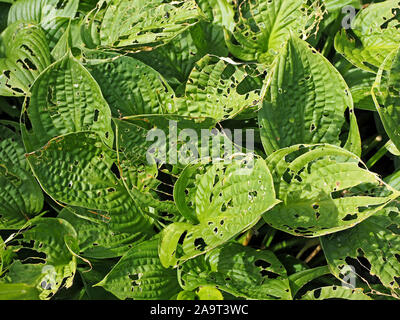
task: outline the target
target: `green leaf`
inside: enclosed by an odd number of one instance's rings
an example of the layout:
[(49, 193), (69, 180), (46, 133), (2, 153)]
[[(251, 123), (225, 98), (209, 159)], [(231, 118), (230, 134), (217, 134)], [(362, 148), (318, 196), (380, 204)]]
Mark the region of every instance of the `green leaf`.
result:
[(121, 256), (131, 248), (134, 243), (142, 241), (146, 238), (146, 234), (137, 233), (137, 234), (115, 232), (110, 227), (107, 217), (101, 216), (97, 213), (88, 209), (73, 207), (67, 207), (62, 210), (58, 216), (58, 217), (67, 221), (73, 226), (77, 233), (79, 241), (80, 252), (79, 254), (85, 257), (101, 259), (117, 257)]
[(51, 140), (46, 146), (39, 150), (28, 154), (27, 158), (35, 175), (39, 181), (44, 191), (57, 201), (73, 206), (83, 207), (96, 212), (106, 217), (112, 230), (124, 233), (150, 232), (152, 219), (143, 212), (133, 194), (126, 187), (124, 180), (120, 178), (121, 174), (116, 163), (116, 153), (105, 146), (96, 134), (85, 132), (64, 135)]
[(259, 90), (251, 90), (242, 89), (243, 85), (247, 79), (251, 77), (245, 67), (236, 65), (228, 60), (207, 55), (199, 61), (197, 63), (190, 75), (187, 83), (184, 97), (177, 100), (177, 114), (195, 117), (209, 117), (219, 121), (233, 117), (243, 111), (250, 108), (254, 109), (259, 100), (260, 96)]
[(328, 12), (334, 12), (332, 11), (342, 10), (343, 7), (350, 5), (354, 7), (356, 9), (360, 9), (361, 5), (360, 0), (323, 0), (324, 3)]
[(224, 300), (222, 293), (215, 287), (211, 286), (203, 286), (198, 289), (197, 293), (196, 293), (200, 301), (201, 300)]
[(361, 69), (353, 68), (343, 76), (350, 89), (351, 93), (354, 103), (355, 108), (363, 110), (372, 111), (376, 111), (376, 110), (371, 94), (371, 89), (375, 81), (376, 75)]
[(198, 297), (196, 293), (191, 291), (181, 291), (178, 295), (176, 299), (177, 300), (196, 300), (197, 296)]
[(332, 299), (355, 300), (373, 300), (369, 296), (364, 293), (362, 289), (357, 288), (353, 289), (345, 287), (333, 286), (328, 287), (324, 287), (312, 290), (306, 293), (302, 298), (302, 300), (319, 300)]
[[(29, 263), (22, 264), (20, 260), (15, 261), (10, 267), (5, 279), (6, 283), (24, 283), (34, 287), (39, 290), (41, 299), (48, 299), (63, 286), (67, 288), (72, 285), (77, 263), (76, 258), (76, 254), (79, 250), (77, 235), (73, 227), (65, 220), (54, 218), (37, 218), (31, 224), (32, 228), (23, 232), (23, 237), (21, 244), (28, 244), (28, 248), (44, 255), (42, 263), (33, 264)], [(28, 242), (34, 243), (32, 248)], [(34, 254), (31, 259), (34, 259)]]
[(39, 298), (39, 291), (35, 288), (31, 286), (21, 283), (0, 283), (0, 300), (38, 300)]
[(164, 229), (160, 249), (163, 253), (161, 260), (164, 266), (171, 266), (207, 252), (228, 241), (241, 232), (248, 230), (258, 222), (262, 214), (277, 203), (270, 173), (263, 159), (243, 159), (234, 159), (231, 163), (219, 162), (204, 164), (200, 167), (195, 165), (198, 170), (191, 170), (191, 165), (185, 170), (190, 170), (194, 174), (198, 172), (194, 181), (188, 175), (182, 174), (186, 178), (179, 182), (190, 188), (188, 184), (192, 182), (196, 188), (195, 192), (190, 193), (186, 196), (186, 193), (174, 193), (175, 197), (188, 197), (184, 200), (177, 201), (186, 201), (191, 208), (198, 223), (193, 225), (189, 224), (180, 227), (179, 231), (182, 236), (182, 252), (178, 252), (177, 234), (171, 237), (170, 233), (176, 234), (177, 225), (173, 224)]
[(40, 73), (50, 64), (50, 53), (48, 45), (46, 41), (45, 35), (41, 27), (27, 22), (16, 22), (8, 27), (2, 34), (2, 39), (5, 49), (5, 57), (0, 59), (0, 95), (7, 96), (18, 96), (29, 95), (31, 86)]
[(120, 299), (130, 298), (140, 300), (166, 300), (171, 298), (181, 290), (178, 283), (176, 270), (167, 269), (162, 266), (158, 256), (158, 239), (153, 239), (136, 245), (122, 257), (120, 261), (116, 264), (109, 274), (97, 285), (101, 286), (112, 293)]
[(291, 296), (288, 278), (284, 267), (272, 252), (264, 250), (257, 250), (239, 245), (235, 243), (229, 243), (193, 260), (184, 263), (179, 271), (180, 280), (181, 284), (185, 290), (193, 290), (200, 286), (211, 285), (216, 285), (218, 289), (229, 293), (237, 297), (250, 299), (274, 300), (279, 299), (290, 300)]
[[(400, 133), (399, 129), (400, 115), (400, 46), (399, 49), (395, 51), (390, 55), (387, 58), (379, 70), (376, 80), (372, 89), (372, 95), (375, 105), (387, 134), (397, 149), (400, 150)], [(394, 57), (390, 68), (386, 74), (384, 74), (384, 65)]]
[(397, 0), (389, 0), (379, 3), (374, 3), (359, 12), (352, 22), (352, 27), (351, 31), (347, 32), (343, 30), (336, 35), (335, 40), (335, 49), (354, 65), (361, 69), (371, 72), (376, 73), (384, 61), (387, 55), (399, 46), (400, 38), (400, 30), (398, 27), (398, 21), (400, 13), (400, 6)]
[(104, 15), (100, 29), (100, 37), (102, 45), (114, 47), (128, 47), (137, 50), (142, 50), (148, 47), (156, 47), (168, 42), (191, 26), (197, 23), (202, 17), (202, 13), (194, 0), (190, 0), (173, 2), (165, 2), (161, 0), (138, 0), (134, 1), (126, 0), (112, 0), (109, 4)]
[[(280, 53), (282, 45), (289, 37), (291, 30), (297, 34), (303, 34), (303, 38), (307, 37), (306, 27), (310, 21), (307, 10), (304, 0), (275, 0), (267, 1), (258, 0), (254, 1), (247, 1), (240, 4), (238, 9), (239, 17), (232, 32), (226, 30), (226, 42), (231, 53), (236, 57), (242, 60), (247, 61), (256, 60), (267, 65), (271, 64), (276, 56)], [(314, 12), (318, 12), (320, 8), (313, 7)]]
[(308, 283), (324, 275), (330, 274), (330, 271), (328, 266), (320, 266), (322, 267), (318, 267), (301, 271), (293, 274), (289, 276), (289, 280), (291, 289), (292, 296), (294, 297), (302, 287), (303, 287)]
[[(204, 47), (199, 48), (197, 42), (199, 41), (195, 38), (199, 35), (196, 33), (191, 34), (191, 30), (187, 30), (163, 46), (153, 49), (155, 50), (139, 52), (132, 56), (142, 61), (156, 70), (163, 76), (174, 89), (185, 84), (196, 62), (206, 54)], [(201, 36), (204, 36), (202, 32)]]
[[(279, 149), (301, 143), (328, 143), (340, 146), (340, 134), (345, 121), (344, 112), (349, 109), (351, 118), (355, 118), (353, 110), (353, 103), (349, 88), (337, 70), (320, 54), (305, 41), (292, 37), (288, 41), (281, 54), (277, 59), (271, 81), (268, 97), (264, 97), (263, 106), (259, 113), (259, 119), (262, 142), (266, 153), (270, 154)], [(358, 129), (356, 119), (350, 122), (357, 136)]]
[(116, 117), (121, 117), (145, 114), (162, 114), (174, 111), (174, 92), (163, 77), (156, 71), (142, 62), (130, 57), (93, 50), (84, 52), (85, 62), (86, 67), (98, 83), (111, 109), (112, 115)]
[(399, 253), (400, 229), (400, 206), (397, 200), (352, 229), (341, 232), (321, 238), (321, 243), (327, 260), (333, 274), (339, 279), (344, 276), (342, 269), (351, 262), (346, 259), (351, 258), (358, 259), (363, 258), (369, 262), (363, 262), (363, 269), (373, 275), (377, 276), (383, 285), (392, 290), (398, 289), (400, 285), (397, 280), (400, 275)]
[(76, 14), (79, 3), (79, 0), (19, 0), (14, 2), (10, 9), (8, 17), (8, 25), (20, 20), (29, 21), (34, 21), (37, 23), (44, 23), (56, 17), (69, 17), (73, 18)]
[(99, 260), (91, 263), (91, 268), (90, 270), (78, 268), (79, 273), (82, 279), (84, 287), (88, 300), (117, 300), (117, 298), (108, 291), (103, 288), (99, 286), (94, 286), (99, 282), (107, 275), (115, 264), (115, 261), (111, 260)]
[(25, 152), (21, 138), (13, 131), (5, 126), (0, 126), (0, 206), (0, 229), (17, 229), (25, 225), (28, 220), (41, 212), (43, 205), (43, 195), (41, 189), (32, 175), (28, 164), (25, 159)]
[(196, 0), (200, 8), (204, 13), (208, 20), (217, 25), (224, 27), (228, 30), (233, 30), (235, 22), (234, 21), (234, 16), (235, 12), (231, 4), (228, 0)]
[(390, 202), (399, 196), (398, 192), (381, 181), (376, 174), (360, 167), (360, 159), (344, 149), (330, 145), (317, 145), (313, 146), (297, 145), (277, 151), (267, 158), (267, 164), (271, 171), (274, 181), (277, 198), (283, 201), (264, 215), (265, 221), (273, 227), (294, 235), (310, 237), (315, 237), (350, 228), (371, 216)]
[(32, 127), (29, 131), (26, 126), (27, 118), (23, 127), (23, 135), (25, 146), (29, 153), (43, 146), (53, 138), (64, 134), (88, 130), (98, 133), (106, 144), (111, 146), (114, 138), (111, 126), (111, 113), (109, 108), (101, 93), (99, 86), (84, 67), (69, 53), (60, 60), (53, 64), (42, 73), (33, 85), (31, 97), (26, 104), (27, 115)]

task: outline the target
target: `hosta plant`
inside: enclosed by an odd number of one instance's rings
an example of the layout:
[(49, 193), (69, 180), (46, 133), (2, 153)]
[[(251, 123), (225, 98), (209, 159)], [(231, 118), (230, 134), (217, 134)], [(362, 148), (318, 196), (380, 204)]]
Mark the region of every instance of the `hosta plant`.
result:
[(269, 300), (376, 299), (400, 300), (400, 1), (311, 0), (0, 0), (0, 299), (150, 299), (154, 300), (249, 299)]

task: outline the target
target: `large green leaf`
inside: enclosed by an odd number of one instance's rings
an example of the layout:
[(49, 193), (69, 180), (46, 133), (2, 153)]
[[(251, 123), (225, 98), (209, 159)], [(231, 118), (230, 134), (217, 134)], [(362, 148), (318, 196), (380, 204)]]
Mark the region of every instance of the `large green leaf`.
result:
[(8, 24), (10, 24), (20, 20), (27, 21), (34, 21), (37, 23), (45, 23), (52, 19), (56, 17), (69, 17), (73, 18), (76, 14), (79, 3), (79, 0), (18, 0), (11, 6), (8, 17)]
[(381, 66), (387, 55), (399, 46), (400, 38), (400, 30), (398, 25), (398, 21), (400, 14), (400, 6), (397, 0), (390, 0), (379, 3), (371, 4), (366, 8), (360, 11), (352, 22), (351, 31), (342, 31), (337, 34), (335, 38), (335, 46), (336, 50), (357, 67), (370, 72), (376, 72)]
[(108, 5), (101, 24), (100, 31), (101, 44), (106, 46), (117, 47), (129, 47), (137, 50), (161, 45), (169, 41), (199, 21), (204, 16), (194, 0), (190, 0), (173, 2), (160, 0), (112, 0)]
[(125, 233), (150, 232), (152, 219), (143, 212), (131, 190), (128, 190), (119, 170), (116, 159), (116, 153), (103, 144), (97, 134), (86, 132), (81, 132), (58, 137), (51, 140), (41, 149), (27, 155), (28, 160), (44, 191), (55, 200), (74, 206), (84, 207), (107, 217), (111, 230)]
[(324, 235), (353, 227), (381, 209), (391, 201), (399, 196), (399, 192), (384, 184), (377, 175), (359, 166), (360, 158), (342, 148), (329, 145), (317, 145), (313, 146), (297, 145), (277, 151), (267, 158), (267, 163), (273, 176), (278, 199), (283, 201), (264, 215), (264, 220), (273, 227), (295, 235), (313, 237)]
[(127, 252), (106, 277), (98, 284), (121, 299), (131, 298), (141, 300), (166, 300), (172, 298), (181, 290), (178, 283), (177, 276), (177, 271), (172, 269), (167, 269), (162, 266), (158, 254), (158, 239), (150, 240), (134, 246), (131, 250)]
[(107, 103), (104, 99), (98, 85), (86, 69), (69, 53), (65, 57), (53, 64), (43, 72), (35, 82), (32, 88), (31, 98), (26, 102), (27, 114), (32, 128), (24, 127), (23, 134), (25, 146), (28, 152), (34, 151), (43, 146), (51, 139), (58, 136), (69, 133), (90, 130), (98, 133), (101, 137), (108, 145), (112, 145), (114, 137), (111, 125), (111, 113)]
[(84, 55), (85, 59), (85, 65), (98, 83), (102, 91), (105, 98), (110, 106), (113, 116), (120, 117), (135, 115), (148, 114), (166, 113), (174, 111), (174, 101), (175, 93), (159, 73), (142, 62), (133, 58), (119, 55), (114, 53), (107, 53), (99, 51), (85, 51)]
[[(44, 254), (44, 258), (36, 258), (41, 263), (23, 263), (17, 259), (10, 267), (4, 281), (7, 283), (23, 283), (36, 288), (40, 293), (40, 299), (48, 299), (63, 286), (68, 288), (72, 285), (77, 263), (77, 253), (79, 250), (77, 235), (73, 227), (65, 220), (54, 218), (38, 218), (31, 222), (31, 228), (23, 232), (23, 239), (19, 241), (23, 246), (39, 253)], [(34, 259), (38, 255), (32, 254), (30, 258)]]
[(48, 45), (46, 41), (45, 35), (41, 27), (28, 22), (16, 22), (8, 27), (2, 34), (2, 39), (5, 49), (5, 57), (0, 59), (0, 95), (7, 96), (16, 96), (29, 95), (31, 86), (34, 81), (39, 75), (50, 63), (50, 53)]
[[(205, 253), (226, 242), (241, 232), (250, 228), (258, 222), (262, 214), (277, 203), (270, 173), (263, 159), (252, 159), (246, 158), (240, 159), (235, 159), (230, 163), (218, 162), (196, 165), (196, 170), (192, 170), (193, 165), (189, 165), (185, 170), (189, 170), (195, 181), (188, 175), (182, 174), (183, 178), (177, 184), (185, 185), (176, 187), (182, 189), (189, 189), (187, 196), (186, 192), (174, 193), (176, 203), (183, 203), (188, 207), (185, 211), (181, 211), (183, 215), (187, 215), (186, 210), (192, 210), (192, 220), (197, 220), (198, 224), (180, 223), (170, 225), (164, 230), (160, 247), (161, 259), (164, 266), (173, 266), (179, 263)], [(194, 192), (190, 189), (195, 188)]]
[[(344, 112), (350, 110), (351, 123), (356, 133), (356, 138), (360, 139), (353, 109), (353, 103), (349, 88), (337, 70), (320, 54), (306, 42), (295, 37), (291, 37), (288, 41), (281, 54), (277, 59), (270, 85), (269, 93), (264, 99), (262, 108), (259, 112), (259, 120), (262, 142), (267, 155), (282, 148), (302, 143), (327, 143), (340, 145), (340, 136), (345, 120)], [(353, 150), (360, 154), (361, 149), (353, 145)]]
[(215, 285), (221, 290), (229, 293), (237, 297), (252, 299), (271, 300), (282, 299), (287, 300), (291, 299), (290, 287), (285, 268), (272, 252), (264, 250), (258, 250), (242, 246), (235, 243), (229, 243), (209, 252), (207, 255), (198, 257), (183, 264), (179, 272), (180, 283), (185, 290), (193, 290), (200, 286), (211, 285)]
[[(291, 30), (297, 34), (303, 34), (304, 39), (307, 35), (306, 27), (309, 23), (311, 19), (304, 0), (272, 0), (268, 1), (256, 0), (254, 1), (244, 1), (238, 5), (238, 16), (235, 27), (232, 31), (226, 30), (226, 39), (230, 52), (236, 57), (242, 60), (248, 61), (255, 60), (267, 64), (271, 64), (273, 60), (280, 52), (283, 44), (289, 37)], [(319, 12), (319, 7), (315, 6), (311, 9), (315, 12)]]
[(25, 152), (21, 138), (12, 130), (4, 126), (0, 126), (0, 219), (0, 229), (16, 229), (24, 226), (30, 218), (40, 213), (43, 206), (43, 195), (38, 184), (32, 175), (28, 164), (25, 159)]
[(87, 209), (74, 207), (67, 207), (62, 210), (58, 216), (58, 217), (67, 221), (73, 226), (76, 231), (79, 242), (80, 253), (79, 254), (85, 257), (98, 259), (118, 257), (121, 256), (130, 249), (135, 242), (143, 241), (147, 234), (141, 234), (121, 233), (113, 231), (109, 226), (107, 217), (101, 215), (93, 211)]
[(361, 259), (365, 259), (369, 262), (362, 261), (363, 269), (373, 275), (377, 276), (383, 285), (392, 290), (400, 288), (398, 281), (400, 274), (400, 265), (399, 261), (400, 251), (400, 206), (397, 200), (394, 203), (379, 211), (375, 214), (352, 229), (326, 236), (321, 238), (321, 242), (327, 260), (333, 274), (338, 278), (343, 277), (342, 269), (350, 263), (348, 258)]
[[(376, 80), (372, 89), (372, 95), (375, 105), (387, 134), (398, 150), (400, 150), (400, 132), (399, 128), (400, 122), (400, 46), (399, 49), (390, 54), (382, 65), (378, 73)], [(387, 61), (392, 61), (391, 65), (388, 72), (384, 72), (384, 67)]]

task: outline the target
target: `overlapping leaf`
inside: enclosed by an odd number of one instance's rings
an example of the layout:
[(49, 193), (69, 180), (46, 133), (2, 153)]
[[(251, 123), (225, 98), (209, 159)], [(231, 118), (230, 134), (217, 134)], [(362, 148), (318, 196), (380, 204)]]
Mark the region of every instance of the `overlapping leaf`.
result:
[(359, 166), (360, 162), (359, 158), (353, 154), (343, 149), (329, 145), (306, 146), (298, 145), (277, 151), (267, 158), (267, 163), (273, 176), (278, 199), (283, 201), (264, 215), (265, 221), (276, 228), (292, 234), (313, 237), (324, 235), (353, 227), (381, 209), (391, 201), (399, 196), (398, 192), (389, 186), (383, 184), (375, 174), (364, 169)]
[(178, 88), (180, 89), (179, 93), (184, 90), (184, 86), (196, 62), (203, 57), (206, 53), (203, 46), (199, 47), (195, 38), (197, 34), (192, 34), (189, 29), (176, 37), (164, 46), (158, 47), (151, 51), (139, 52), (134, 55), (134, 57), (142, 61), (156, 70), (163, 75), (168, 82), (174, 89)]
[(12, 4), (8, 16), (8, 24), (11, 24), (15, 22), (20, 20), (25, 21), (34, 21), (37, 23), (45, 23), (52, 19), (56, 17), (64, 17), (73, 18), (76, 14), (79, 3), (79, 0), (18, 0)]
[(57, 201), (74, 206), (90, 209), (108, 217), (110, 228), (114, 231), (130, 233), (149, 232), (152, 219), (144, 213), (130, 191), (126, 188), (125, 181), (121, 179), (118, 167), (116, 163), (116, 154), (106, 146), (96, 134), (86, 132), (64, 135), (50, 140), (43, 148), (29, 154), (27, 158), (44, 191)]
[(101, 23), (100, 34), (101, 44), (106, 46), (119, 47), (131, 47), (137, 50), (149, 47), (154, 47), (168, 42), (191, 26), (197, 23), (201, 19), (203, 15), (194, 0), (174, 2), (159, 0), (138, 0), (134, 1), (124, 0), (114, 0), (109, 3)]
[(360, 141), (357, 124), (353, 110), (353, 103), (349, 89), (339, 72), (325, 58), (304, 41), (292, 36), (287, 43), (281, 54), (277, 59), (270, 85), (269, 93), (264, 99), (262, 108), (259, 112), (259, 119), (262, 141), (267, 155), (279, 149), (301, 143), (327, 143), (341, 145), (340, 136), (345, 120), (344, 114), (346, 110), (350, 111), (350, 123), (353, 127), (350, 131), (349, 141), (355, 140), (350, 149), (357, 153), (361, 152)]
[[(398, 150), (400, 150), (400, 133), (399, 129), (400, 119), (400, 48), (391, 54), (390, 54), (382, 65), (378, 73), (376, 80), (372, 89), (372, 96), (377, 110), (381, 119), (386, 132), (391, 140)], [(384, 68), (387, 61), (391, 61), (391, 65), (387, 73), (384, 72)]]
[[(307, 11), (304, 0), (274, 0), (268, 1), (257, 0), (253, 1), (243, 1), (238, 7), (238, 16), (235, 27), (232, 31), (226, 31), (226, 39), (229, 50), (236, 57), (242, 60), (247, 61), (257, 60), (262, 63), (271, 64), (274, 59), (280, 52), (283, 44), (289, 37), (291, 30), (297, 34), (307, 36), (307, 26), (312, 18), (307, 13)], [(316, 6), (312, 8), (318, 12), (319, 8)]]
[(45, 70), (35, 82), (32, 88), (31, 98), (27, 102), (27, 115), (32, 127), (28, 128), (28, 119), (25, 119), (25, 124), (23, 134), (25, 146), (28, 152), (34, 151), (43, 146), (52, 138), (68, 133), (89, 130), (97, 132), (108, 145), (112, 145), (113, 139), (113, 132), (111, 126), (111, 113), (98, 85), (85, 68), (69, 53), (64, 57)]
[[(226, 164), (222, 161), (210, 164), (194, 165), (197, 170), (193, 170), (190, 164), (185, 170), (190, 170), (190, 175), (182, 174), (182, 178), (175, 188), (188, 189), (188, 195), (184, 192), (174, 193), (176, 202), (182, 213), (193, 221), (197, 220), (195, 224), (183, 223), (175, 223), (164, 229), (160, 248), (160, 257), (164, 266), (173, 266), (179, 263), (205, 253), (231, 239), (238, 234), (254, 226), (259, 220), (262, 214), (276, 204), (275, 193), (272, 183), (272, 178), (264, 160), (243, 158)], [(186, 213), (192, 209), (190, 216)], [(185, 206), (185, 210), (181, 210), (181, 206)], [(194, 176), (194, 180), (189, 176)], [(195, 188), (195, 191), (189, 190)]]
[[(383, 209), (379, 211), (375, 214), (352, 229), (341, 232), (321, 238), (321, 242), (329, 265), (334, 275), (339, 278), (345, 275), (342, 270), (351, 263), (347, 258), (359, 259), (367, 272), (378, 277), (383, 285), (392, 290), (398, 289), (400, 285), (398, 281), (400, 274), (400, 266), (399, 262), (400, 252), (399, 246), (400, 238), (400, 207), (397, 201)], [(368, 262), (361, 260), (365, 258)]]
[(5, 49), (5, 57), (0, 59), (0, 94), (4, 96), (16, 96), (29, 95), (30, 88), (34, 81), (39, 75), (50, 63), (50, 51), (43, 31), (40, 26), (27, 22), (16, 22), (8, 27), (2, 34), (2, 39)]
[(229, 243), (210, 252), (206, 255), (184, 263), (179, 271), (180, 282), (185, 290), (193, 290), (200, 286), (211, 285), (215, 285), (221, 290), (229, 293), (237, 297), (250, 299), (271, 300), (282, 299), (287, 300), (291, 299), (289, 283), (284, 266), (283, 266), (272, 252), (264, 250), (257, 250), (239, 245), (234, 243)]
[(398, 21), (400, 14), (400, 6), (397, 0), (390, 0), (379, 3), (370, 4), (367, 8), (360, 11), (352, 22), (350, 31), (343, 30), (335, 36), (335, 46), (336, 50), (357, 67), (370, 72), (376, 72), (381, 66), (388, 54), (389, 54), (399, 46), (400, 38), (400, 30)]
[[(39, 263), (23, 263), (18, 260), (11, 265), (3, 282), (8, 283), (24, 283), (37, 289), (40, 293), (40, 299), (48, 299), (58, 291), (61, 286), (71, 287), (76, 270), (77, 260), (76, 254), (79, 250), (77, 235), (73, 227), (65, 220), (54, 218), (39, 218), (32, 222), (31, 228), (23, 233), (22, 245), (44, 255), (44, 258), (39, 259)], [(33, 248), (29, 244), (30, 240), (33, 244)], [(34, 253), (31, 258), (34, 259)], [(29, 292), (34, 290), (30, 288)]]
[(155, 114), (172, 113), (174, 110), (174, 101), (175, 93), (159, 73), (150, 67), (139, 61), (133, 58), (111, 53), (104, 53), (100, 51), (85, 51), (85, 65), (98, 83), (106, 99), (110, 106), (113, 116), (118, 117), (146, 114)]
[(340, 286), (330, 286), (328, 287), (324, 287), (312, 290), (306, 293), (302, 298), (302, 300), (319, 300), (332, 299), (353, 300), (373, 300), (369, 296), (364, 293), (363, 290), (358, 288), (354, 289), (346, 287)]
[(32, 175), (28, 164), (25, 159), (25, 151), (20, 136), (10, 129), (4, 126), (0, 126), (0, 200), (0, 228), (5, 229), (16, 229), (22, 227), (31, 218), (40, 212), (43, 206), (43, 195), (38, 184)]
[(79, 254), (85, 257), (101, 259), (121, 256), (131, 248), (134, 243), (142, 241), (146, 238), (146, 234), (139, 233), (135, 234), (127, 233), (121, 233), (113, 231), (108, 224), (109, 220), (109, 217), (103, 216), (91, 210), (80, 208), (67, 207), (61, 211), (58, 217), (67, 221), (73, 226), (76, 231), (79, 242), (80, 253)]
[(246, 70), (245, 66), (236, 66), (228, 61), (207, 55), (196, 64), (189, 77), (186, 87), (185, 96), (177, 101), (177, 113), (183, 115), (189, 115), (195, 117), (209, 117), (219, 121), (224, 119), (233, 117), (241, 112), (246, 111), (251, 108), (255, 109), (260, 97), (259, 89), (246, 85), (246, 80), (252, 77), (250, 69)]
[(98, 285), (100, 285), (121, 299), (131, 298), (141, 300), (165, 300), (170, 299), (174, 296), (179, 293), (180, 289), (177, 278), (177, 271), (172, 269), (167, 269), (162, 266), (158, 254), (158, 239), (150, 240), (134, 246), (131, 250), (127, 252), (111, 271)]

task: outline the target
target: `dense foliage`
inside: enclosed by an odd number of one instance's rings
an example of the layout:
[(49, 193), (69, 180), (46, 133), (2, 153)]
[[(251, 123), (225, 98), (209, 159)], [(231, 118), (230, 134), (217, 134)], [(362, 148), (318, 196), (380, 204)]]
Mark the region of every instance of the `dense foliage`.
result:
[(337, 0), (0, 0), (0, 289), (0, 299), (312, 299), (400, 299), (400, 0), (375, 1)]

